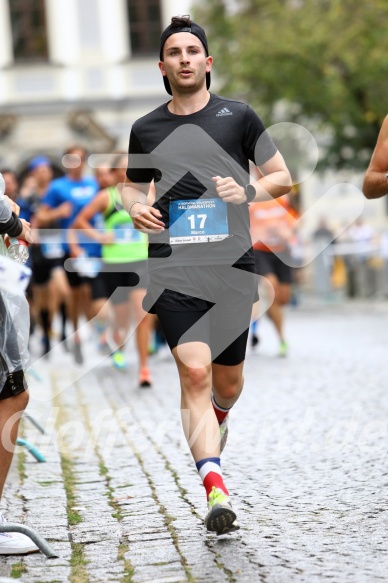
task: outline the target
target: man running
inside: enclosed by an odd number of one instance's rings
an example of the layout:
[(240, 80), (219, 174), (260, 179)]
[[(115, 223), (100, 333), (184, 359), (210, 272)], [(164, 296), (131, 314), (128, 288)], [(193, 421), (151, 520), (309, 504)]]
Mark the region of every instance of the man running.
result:
[[(292, 271), (290, 266), (291, 260), (290, 243), (293, 236), (295, 219), (291, 213), (291, 209), (287, 196), (278, 199), (250, 205), (250, 216), (251, 230), (257, 273), (264, 278), (263, 283), (274, 295), (274, 299), (268, 308), (267, 313), (274, 325), (279, 339), (279, 357), (287, 357), (288, 347), (284, 334), (284, 318), (283, 307), (289, 303), (291, 295)], [(260, 341), (253, 330), (251, 342), (253, 347)]]
[[(248, 202), (284, 195), (290, 188), (290, 176), (281, 155), (267, 135), (260, 119), (247, 105), (209, 93), (212, 62), (204, 30), (186, 16), (173, 18), (161, 37), (159, 66), (166, 89), (173, 99), (136, 122), (132, 128), (129, 147), (128, 181), (122, 196), (124, 205), (139, 230), (149, 233), (149, 260), (150, 284), (144, 305), (159, 317), (166, 338), (176, 362), (180, 379), (183, 428), (207, 494), (208, 510), (205, 520), (206, 529), (222, 534), (239, 528), (222, 475), (220, 464), (220, 424), (224, 436), (229, 411), (240, 396), (243, 384), (243, 368), (251, 310), (258, 288), (249, 230)], [(249, 159), (260, 167), (263, 177), (253, 185), (249, 185)], [(156, 196), (153, 206), (147, 205), (146, 196), (151, 180), (155, 180)]]
[[(39, 227), (43, 228), (50, 225), (54, 221), (58, 221), (61, 231), (68, 230), (75, 217), (81, 209), (92, 200), (97, 193), (99, 188), (98, 184), (94, 177), (83, 175), (87, 158), (87, 151), (82, 146), (72, 146), (64, 153), (67, 158), (68, 168), (65, 176), (55, 179), (51, 184), (44, 198), (36, 216)], [(70, 295), (69, 310), (74, 330), (74, 340), (73, 349), (75, 361), (79, 364), (83, 364), (83, 356), (81, 350), (81, 342), (78, 330), (78, 322), (81, 309), (90, 306), (90, 278), (81, 276), (76, 272), (65, 271), (71, 290)], [(62, 245), (64, 253), (63, 264), (70, 255), (70, 250), (68, 245), (65, 241)], [(90, 246), (85, 251), (90, 251)]]
[[(142, 305), (148, 283), (147, 259), (148, 255), (148, 241), (146, 235), (138, 232), (133, 227), (133, 221), (123, 209), (119, 187), (124, 182), (128, 155), (119, 152), (114, 158), (111, 173), (113, 177), (114, 185), (100, 191), (94, 199), (80, 211), (73, 224), (74, 228), (85, 232), (86, 236), (102, 245), (103, 268), (99, 277), (102, 288), (102, 295), (104, 304), (109, 297), (113, 308), (113, 341), (118, 347), (112, 354), (113, 367), (126, 370), (127, 364), (122, 348), (125, 343), (130, 325), (131, 313), (136, 326), (136, 345), (139, 362), (139, 372), (138, 383), (140, 387), (150, 387), (152, 383), (148, 363), (148, 353), (151, 319), (150, 314), (145, 314)], [(93, 227), (92, 220), (98, 213), (103, 217), (104, 230)]]
[[(60, 244), (48, 245), (36, 243), (30, 247), (30, 266), (32, 270), (32, 279), (30, 283), (32, 290), (32, 294), (30, 306), (31, 318), (35, 318), (40, 323), (43, 333), (42, 341), (43, 349), (42, 355), (47, 357), (51, 349), (50, 337), (51, 333), (51, 326), (59, 301), (61, 288), (60, 283), (66, 273), (61, 275), (57, 272), (62, 270), (62, 258), (64, 253)], [(50, 160), (44, 156), (36, 156), (28, 164), (29, 173), (24, 181), (32, 181), (32, 187), (28, 196), (24, 198), (20, 197), (16, 201), (20, 208), (20, 217), (30, 222), (33, 229), (38, 227), (35, 215), (38, 211), (42, 201), (53, 178), (53, 170)]]

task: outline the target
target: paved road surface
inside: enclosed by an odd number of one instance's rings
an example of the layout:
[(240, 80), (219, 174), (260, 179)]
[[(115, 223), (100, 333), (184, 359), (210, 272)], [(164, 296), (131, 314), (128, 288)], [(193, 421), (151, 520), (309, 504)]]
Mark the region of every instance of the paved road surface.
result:
[(388, 437), (388, 306), (383, 304), (355, 304), (344, 307), (302, 308), (288, 313), (287, 329), (291, 347), (289, 359), (276, 358), (276, 340), (268, 321), (261, 322), (262, 341), (258, 350), (247, 357), (245, 390), (231, 417), (230, 438), (222, 458), (224, 472), (242, 530), (219, 539), (205, 532), (201, 521), (206, 509), (204, 491), (182, 437), (178, 408), (179, 402), (177, 374), (170, 358), (151, 360), (155, 386), (152, 390), (137, 389), (134, 374), (115, 371), (97, 353), (92, 339), (85, 339), (86, 366), (78, 367), (59, 345), (48, 361), (37, 361), (34, 366), (43, 379), (31, 383), (34, 396), (28, 409), (47, 429), (43, 439), (28, 421), (24, 422), (24, 436), (36, 443), (47, 458), (47, 464), (38, 464), (26, 453), (15, 457), (4, 502), (9, 520), (25, 522), (47, 537), (61, 558), (47, 561), (42, 554), (26, 557), (0, 558), (0, 576), (20, 575), (24, 582), (105, 582), (144, 583), (219, 582), (312, 583), (327, 580), (356, 583), (387, 581)]

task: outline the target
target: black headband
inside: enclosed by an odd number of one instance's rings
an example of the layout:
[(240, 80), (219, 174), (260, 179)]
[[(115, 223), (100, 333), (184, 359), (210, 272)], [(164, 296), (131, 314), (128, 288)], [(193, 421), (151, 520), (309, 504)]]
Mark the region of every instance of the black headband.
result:
[[(196, 36), (201, 42), (205, 48), (206, 56), (209, 56), (208, 44), (206, 34), (203, 28), (194, 22), (191, 22), (190, 26), (173, 27), (172, 25), (169, 25), (163, 32), (160, 39), (160, 60), (163, 61), (163, 48), (165, 43), (168, 38), (174, 34), (182, 32), (188, 32)], [(163, 79), (166, 90), (171, 96), (172, 94), (170, 84), (166, 76), (164, 76)], [(207, 90), (210, 86), (210, 71), (206, 74), (206, 78)]]

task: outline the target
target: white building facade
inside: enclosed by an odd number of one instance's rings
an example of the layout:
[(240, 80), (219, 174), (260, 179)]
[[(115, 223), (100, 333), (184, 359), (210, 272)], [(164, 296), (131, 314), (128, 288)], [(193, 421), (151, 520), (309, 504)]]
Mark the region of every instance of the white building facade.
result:
[(126, 149), (132, 122), (168, 99), (157, 64), (160, 34), (174, 15), (191, 13), (189, 2), (182, 0), (64, 0), (0, 0), (0, 167), (11, 166), (20, 172), (28, 159), (37, 154), (45, 154), (58, 161), (64, 149), (74, 143), (80, 143), (93, 152), (109, 152), (115, 149)]

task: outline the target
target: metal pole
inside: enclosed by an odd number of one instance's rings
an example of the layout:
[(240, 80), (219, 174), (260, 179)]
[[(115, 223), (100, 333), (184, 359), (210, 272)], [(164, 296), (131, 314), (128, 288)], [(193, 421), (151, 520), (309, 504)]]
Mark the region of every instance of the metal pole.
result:
[(29, 537), (48, 558), (57, 558), (59, 557), (52, 548), (42, 536), (37, 533), (29, 527), (21, 524), (13, 523), (8, 523), (4, 524), (0, 524), (0, 533), (9, 532), (16, 532), (21, 533)]
[(16, 444), (20, 446), (24, 446), (31, 454), (37, 461), (42, 463), (46, 461), (45, 457), (31, 444), (27, 441), (23, 439), (19, 438), (17, 438)]
[(39, 433), (45, 434), (45, 432), (44, 428), (40, 425), (36, 419), (27, 413), (24, 413), (23, 417), (27, 419), (41, 432)]

